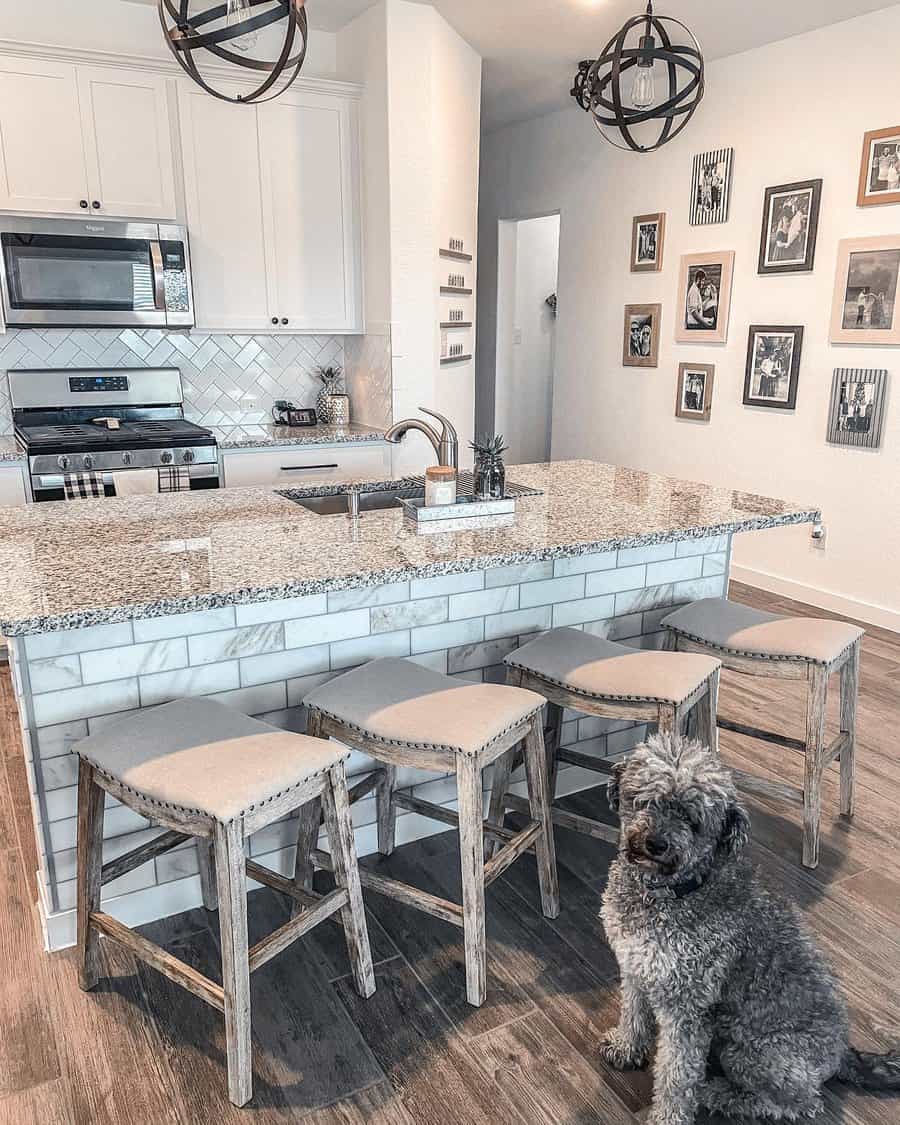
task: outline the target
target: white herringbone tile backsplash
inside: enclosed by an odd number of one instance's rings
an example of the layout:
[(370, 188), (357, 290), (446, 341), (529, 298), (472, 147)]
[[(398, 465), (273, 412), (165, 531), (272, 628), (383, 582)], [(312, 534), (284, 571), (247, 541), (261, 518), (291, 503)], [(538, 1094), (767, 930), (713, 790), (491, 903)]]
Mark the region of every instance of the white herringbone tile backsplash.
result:
[(299, 406), (314, 405), (320, 385), (314, 369), (319, 365), (344, 364), (344, 345), (342, 337), (310, 336), (176, 334), (158, 330), (78, 329), (13, 329), (0, 339), (0, 436), (13, 433), (6, 372), (15, 368), (76, 368), (179, 367), (182, 373), (186, 417), (199, 424), (248, 432), (271, 421), (272, 404), (279, 399), (289, 399)]

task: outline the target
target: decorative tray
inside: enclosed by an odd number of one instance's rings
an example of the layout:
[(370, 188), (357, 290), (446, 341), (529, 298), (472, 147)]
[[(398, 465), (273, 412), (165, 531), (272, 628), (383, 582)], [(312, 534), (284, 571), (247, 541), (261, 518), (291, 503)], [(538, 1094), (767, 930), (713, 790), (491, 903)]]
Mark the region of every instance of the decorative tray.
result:
[(485, 500), (477, 500), (472, 497), (460, 496), (455, 504), (449, 505), (426, 506), (425, 500), (417, 497), (411, 499), (399, 498), (406, 517), (418, 523), (430, 523), (438, 521), (465, 519), (492, 516), (507, 516), (515, 513), (516, 499), (512, 496), (501, 499)]

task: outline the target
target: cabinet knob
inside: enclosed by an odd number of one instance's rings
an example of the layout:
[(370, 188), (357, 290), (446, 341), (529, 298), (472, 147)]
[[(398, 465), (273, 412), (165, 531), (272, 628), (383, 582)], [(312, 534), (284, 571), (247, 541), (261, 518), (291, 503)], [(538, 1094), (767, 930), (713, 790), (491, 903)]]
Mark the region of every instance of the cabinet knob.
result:
[(89, 206), (88, 200), (84, 199), (82, 199), (79, 204), (82, 209), (87, 209)]
[(285, 326), (289, 324), (289, 319), (287, 318), (282, 318), (281, 323), (281, 324)]
[(100, 209), (101, 205), (100, 201), (94, 200), (92, 203), (92, 207), (95, 209)]
[(277, 325), (279, 323), (279, 319), (276, 315), (276, 317), (272, 317), (272, 323), (273, 325)]

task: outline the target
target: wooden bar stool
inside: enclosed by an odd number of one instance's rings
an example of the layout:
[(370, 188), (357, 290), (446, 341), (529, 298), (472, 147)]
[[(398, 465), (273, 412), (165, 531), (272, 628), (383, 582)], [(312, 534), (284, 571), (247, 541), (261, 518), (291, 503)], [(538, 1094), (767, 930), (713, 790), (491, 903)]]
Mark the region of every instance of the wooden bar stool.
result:
[[(99, 980), (99, 935), (108, 937), (225, 1015), (229, 1096), (240, 1107), (252, 1097), (250, 974), (319, 924), (340, 910), (357, 990), (366, 998), (376, 990), (358, 872), (344, 770), (345, 750), (321, 740), (282, 731), (213, 701), (189, 698), (142, 712), (78, 743), (74, 748), (80, 759), (78, 806), (78, 939), (81, 987), (89, 991)], [(223, 982), (222, 987), (101, 910), (101, 886), (193, 837), (199, 840), (206, 906), (219, 908)], [(248, 836), (310, 801), (323, 801), (337, 888), (319, 897), (244, 857), (244, 841)], [(104, 865), (101, 859), (105, 792), (166, 829), (158, 838)], [(293, 898), (303, 912), (248, 950), (246, 875)], [(209, 868), (210, 854), (214, 857), (214, 879)]]
[[(776, 784), (740, 770), (733, 771), (743, 788), (771, 798), (795, 800), (803, 805), (803, 865), (812, 869), (818, 865), (821, 809), (821, 783), (824, 772), (835, 759), (840, 759), (840, 813), (848, 819), (853, 813), (857, 702), (860, 649), (864, 630), (855, 625), (828, 619), (779, 616), (723, 599), (704, 599), (675, 611), (661, 622), (669, 632), (671, 648), (687, 653), (706, 653), (718, 657), (726, 668), (746, 675), (807, 681), (807, 735), (803, 741), (752, 726), (719, 719), (719, 727), (787, 747), (805, 755), (805, 775), (803, 789), (781, 783)], [(826, 710), (828, 679), (834, 672), (840, 672), (840, 734), (830, 743), (826, 743)]]
[[(720, 664), (718, 659), (634, 649), (574, 628), (559, 628), (543, 634), (506, 657), (507, 682), (540, 693), (548, 702), (548, 731), (546, 736), (551, 798), (555, 797), (558, 763), (562, 761), (609, 776), (613, 764), (560, 746), (563, 712), (566, 708), (595, 717), (657, 723), (660, 730), (681, 733), (694, 713), (697, 737), (711, 747), (715, 745), (716, 709)], [(506, 810), (524, 811), (523, 799), (508, 792), (509, 778), (518, 762), (515, 750), (496, 764), (491, 798), (490, 822), (501, 825)], [(617, 844), (618, 829), (599, 821), (554, 807), (551, 814), (554, 824)]]
[[(364, 868), (359, 872), (364, 887), (460, 927), (464, 930), (468, 1001), (479, 1007), (486, 997), (485, 889), (527, 850), (535, 849), (543, 911), (549, 919), (559, 915), (559, 896), (547, 784), (541, 716), (544, 699), (530, 692), (495, 684), (477, 684), (454, 679), (403, 659), (378, 659), (316, 688), (303, 700), (309, 711), (307, 732), (323, 738), (335, 738), (386, 765), (377, 790), (379, 852), (387, 857), (394, 849), (397, 810), (402, 808), (459, 828), (462, 873), (462, 906)], [(531, 819), (520, 833), (485, 826), (482, 771), (524, 739)], [(409, 767), (456, 776), (459, 812), (396, 791), (397, 767)], [(308, 885), (312, 864), (329, 869), (332, 859), (313, 847), (319, 821), (314, 806), (310, 806), (298, 843), (298, 884)], [(484, 863), (484, 832), (502, 841), (500, 852)]]

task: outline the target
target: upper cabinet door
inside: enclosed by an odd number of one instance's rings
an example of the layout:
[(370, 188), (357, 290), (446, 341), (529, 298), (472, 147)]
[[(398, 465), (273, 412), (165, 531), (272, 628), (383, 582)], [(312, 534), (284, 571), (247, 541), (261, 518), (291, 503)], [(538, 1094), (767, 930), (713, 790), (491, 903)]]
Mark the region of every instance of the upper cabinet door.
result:
[(27, 59), (3, 58), (0, 62), (0, 209), (39, 212), (82, 212), (88, 205), (89, 190), (79, 110), (78, 86), (75, 66)]
[(178, 87), (197, 330), (247, 332), (272, 330), (268, 291), (260, 185), (257, 118), (255, 107), (228, 104), (212, 97), (192, 85), (183, 84)]
[(166, 77), (139, 72), (78, 66), (78, 76), (82, 124), (91, 198), (91, 213), (104, 215), (141, 218), (175, 219), (177, 213), (172, 134), (169, 119)]
[(281, 331), (362, 332), (361, 253), (356, 103), (337, 96), (298, 92), (259, 107), (260, 163), (272, 316), (278, 319)]

